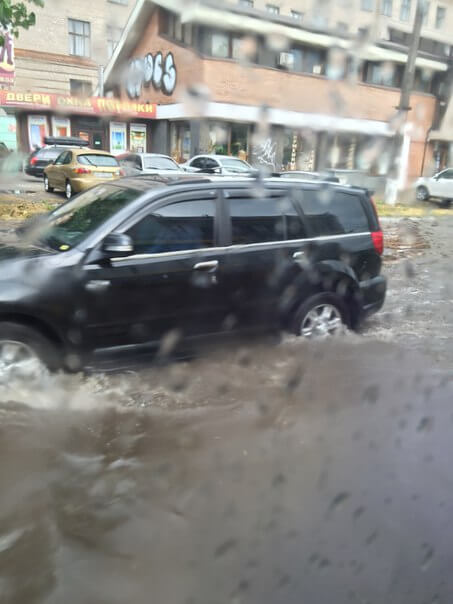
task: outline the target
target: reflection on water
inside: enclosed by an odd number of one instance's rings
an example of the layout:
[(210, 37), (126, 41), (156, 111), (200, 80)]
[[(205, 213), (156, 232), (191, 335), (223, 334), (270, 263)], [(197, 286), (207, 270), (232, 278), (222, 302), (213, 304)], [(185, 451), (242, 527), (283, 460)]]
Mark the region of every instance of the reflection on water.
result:
[[(453, 504), (448, 451), (451, 440), (451, 381), (422, 361), (381, 343), (353, 341), (312, 347), (294, 340), (277, 347), (225, 352), (211, 358), (130, 375), (92, 376), (81, 384), (78, 378), (58, 378), (46, 393), (33, 390), (33, 408), (3, 399), (0, 410), (0, 601), (8, 604), (59, 603), (203, 603), (398, 602), (448, 601), (453, 588), (448, 530)], [(46, 395), (48, 405), (37, 408)]]

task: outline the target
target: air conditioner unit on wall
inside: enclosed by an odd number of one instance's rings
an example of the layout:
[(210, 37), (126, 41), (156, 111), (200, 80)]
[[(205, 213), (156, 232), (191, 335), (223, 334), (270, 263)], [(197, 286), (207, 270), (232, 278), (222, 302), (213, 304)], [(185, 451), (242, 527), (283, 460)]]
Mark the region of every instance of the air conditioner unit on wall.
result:
[(280, 52), (279, 56), (278, 65), (287, 69), (293, 69), (294, 65), (294, 57), (293, 53), (289, 52)]

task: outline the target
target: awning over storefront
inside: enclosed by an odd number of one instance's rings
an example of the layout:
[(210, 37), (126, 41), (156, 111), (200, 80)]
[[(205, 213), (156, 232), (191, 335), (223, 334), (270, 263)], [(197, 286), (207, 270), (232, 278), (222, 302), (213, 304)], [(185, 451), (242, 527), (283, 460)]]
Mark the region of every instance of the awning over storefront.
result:
[[(309, 128), (316, 131), (321, 131), (362, 133), (372, 136), (392, 136), (393, 132), (387, 122), (365, 119), (346, 118), (321, 114), (299, 112), (280, 109), (269, 109), (267, 117), (270, 124), (298, 128)], [(205, 108), (204, 117), (210, 119), (229, 120), (237, 122), (256, 123), (260, 120), (260, 108), (252, 105), (236, 105), (225, 103), (209, 102)], [(181, 103), (158, 105), (156, 115), (157, 119), (166, 119), (170, 120), (189, 119), (197, 116), (191, 114), (186, 105)]]
[(430, 140), (448, 142), (453, 142), (453, 100), (450, 99), (440, 128), (431, 132), (429, 136)]
[(156, 104), (124, 101), (112, 98), (94, 97), (83, 98), (37, 92), (28, 92), (0, 90), (0, 106), (4, 108), (12, 108), (17, 110), (34, 111), (50, 111), (70, 115), (109, 116), (122, 116), (131, 118), (154, 119), (156, 115)]

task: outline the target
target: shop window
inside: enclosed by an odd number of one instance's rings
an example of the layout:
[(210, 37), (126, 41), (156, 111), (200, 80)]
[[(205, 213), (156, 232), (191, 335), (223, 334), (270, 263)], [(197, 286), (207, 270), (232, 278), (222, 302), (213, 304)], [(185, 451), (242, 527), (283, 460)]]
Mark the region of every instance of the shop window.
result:
[(71, 55), (83, 57), (90, 57), (91, 35), (91, 27), (89, 22), (81, 21), (73, 19), (68, 19), (69, 37), (69, 52)]
[(107, 39), (108, 57), (110, 58), (113, 54), (116, 47), (121, 37), (123, 29), (120, 27), (111, 26), (107, 26)]
[(170, 155), (175, 161), (179, 163), (187, 161), (191, 155), (191, 136), (190, 125), (186, 122), (172, 122), (170, 128)]
[(70, 92), (71, 96), (80, 97), (88, 97), (92, 95), (92, 83), (89, 81), (70, 79)]
[(210, 54), (214, 57), (223, 58), (227, 58), (230, 56), (229, 51), (229, 34), (221, 32), (213, 33), (211, 39), (211, 52)]
[(446, 15), (446, 7), (442, 6), (437, 6), (436, 11), (436, 18), (435, 25), (436, 29), (442, 29), (445, 21)]
[(162, 32), (172, 39), (185, 44), (190, 45), (192, 44), (192, 24), (182, 24), (180, 16), (168, 11), (163, 12), (162, 27)]
[(391, 17), (392, 15), (393, 5), (393, 1), (391, 0), (381, 0), (381, 14), (385, 16)]
[(71, 131), (70, 120), (67, 118), (62, 118), (52, 117), (52, 135), (58, 137), (71, 136)]
[(401, 0), (400, 13), (400, 20), (403, 21), (409, 21), (410, 17), (411, 9), (411, 0)]
[(325, 73), (326, 57), (326, 53), (324, 50), (305, 47), (298, 47), (291, 50), (294, 58), (293, 63), (293, 69), (298, 72), (309, 73), (320, 75)]
[(145, 153), (147, 149), (147, 129), (145, 124), (135, 124), (131, 123), (130, 126), (130, 143), (129, 147), (132, 152), (141, 153)]
[(31, 149), (44, 146), (44, 139), (48, 134), (48, 124), (46, 115), (41, 116), (37, 115), (32, 115), (28, 117), (28, 125), (29, 143)]
[(367, 62), (365, 69), (365, 77), (364, 81), (367, 83), (377, 85), (393, 87), (398, 87), (401, 85), (402, 71), (402, 66), (389, 63), (375, 63)]

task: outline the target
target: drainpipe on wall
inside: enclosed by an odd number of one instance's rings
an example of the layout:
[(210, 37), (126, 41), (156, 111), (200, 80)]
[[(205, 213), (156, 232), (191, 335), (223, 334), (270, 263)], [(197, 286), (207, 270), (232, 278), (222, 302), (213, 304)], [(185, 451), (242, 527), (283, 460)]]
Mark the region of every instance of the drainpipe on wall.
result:
[(99, 80), (98, 87), (98, 96), (100, 97), (104, 97), (104, 68), (103, 66), (99, 66), (98, 73), (98, 82)]
[(421, 172), (419, 176), (423, 176), (425, 164), (426, 154), (426, 150), (429, 139), (430, 134), (432, 130), (432, 127), (430, 127), (427, 132), (424, 143), (423, 157), (422, 159)]

